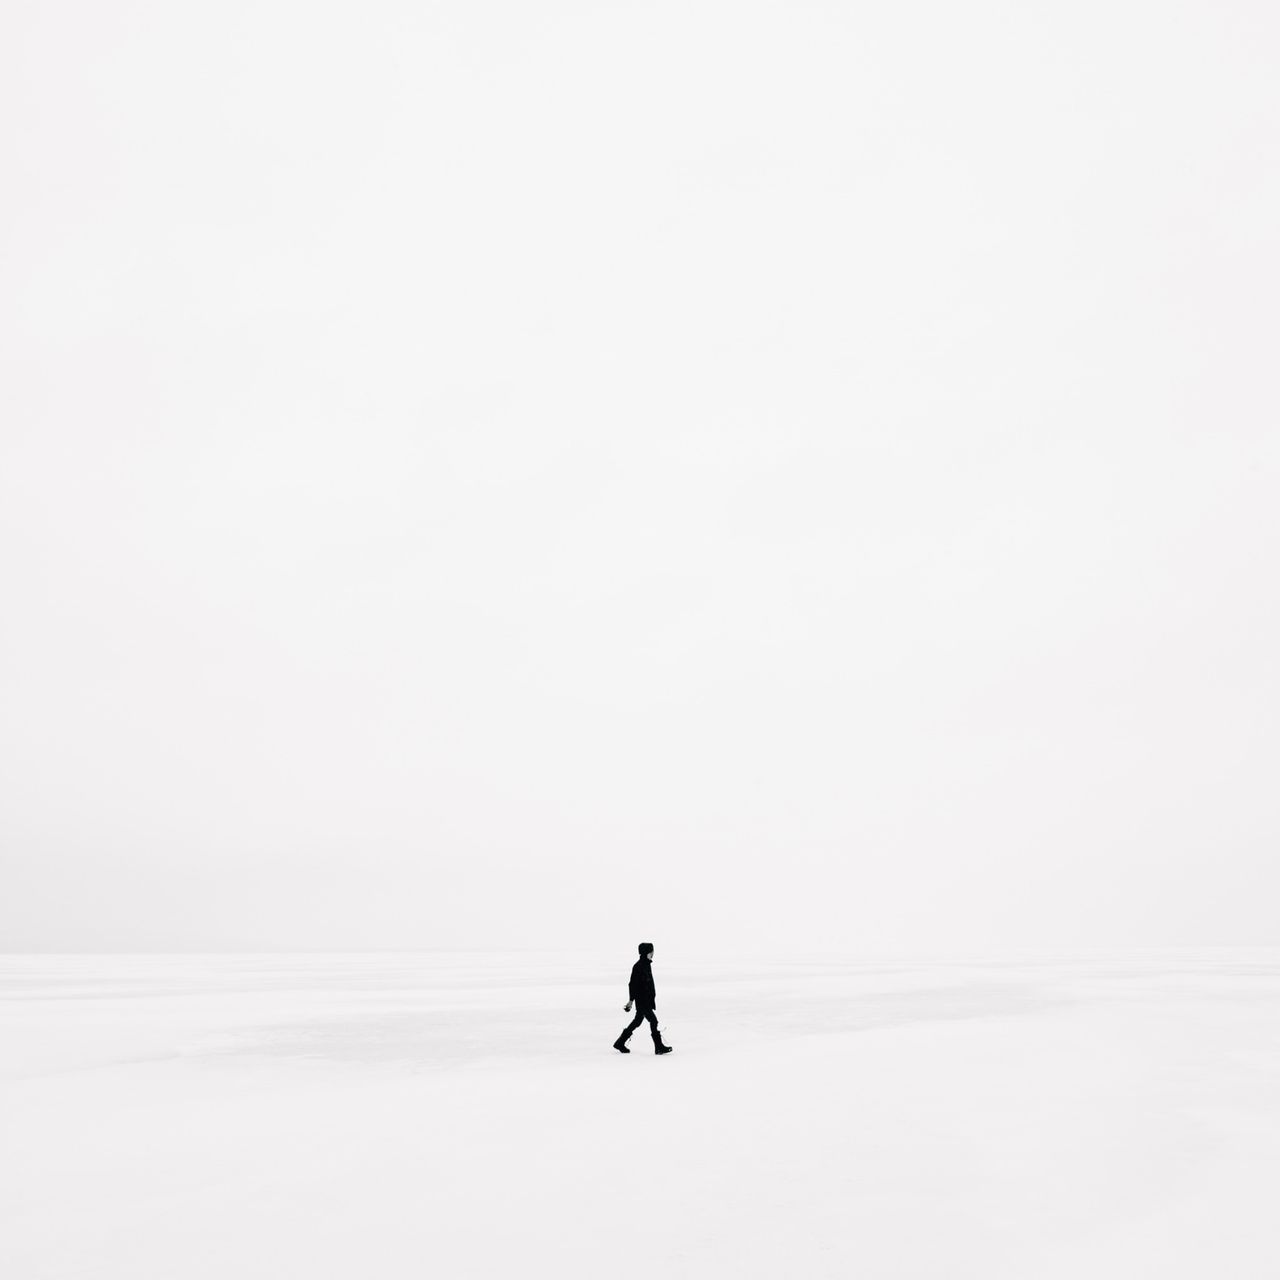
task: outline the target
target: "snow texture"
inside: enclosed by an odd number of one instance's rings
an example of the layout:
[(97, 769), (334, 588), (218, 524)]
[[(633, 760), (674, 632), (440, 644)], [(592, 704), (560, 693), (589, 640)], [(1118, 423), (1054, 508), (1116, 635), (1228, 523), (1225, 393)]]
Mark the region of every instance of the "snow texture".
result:
[(19, 1280), (201, 1280), (354, 1277), (840, 1277), (1011, 1280), (1261, 1277), (1280, 1275), (1280, 1226), (1273, 1211), (1280, 1161), (1280, 952), (1223, 950), (952, 964), (724, 961), (692, 965), (658, 952), (659, 1016), (677, 1053), (656, 1059), (642, 1035), (627, 1058), (608, 1047), (622, 1026), (628, 956), (475, 953), (318, 956), (7, 956), (0, 959), (3, 1065), (0, 1274)]

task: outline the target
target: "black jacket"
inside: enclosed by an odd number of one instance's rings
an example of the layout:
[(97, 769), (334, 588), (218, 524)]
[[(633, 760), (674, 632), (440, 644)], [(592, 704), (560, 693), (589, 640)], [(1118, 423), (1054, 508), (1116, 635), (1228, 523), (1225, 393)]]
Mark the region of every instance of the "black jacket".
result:
[(646, 957), (642, 957), (633, 965), (629, 985), (629, 995), (639, 1008), (653, 1009), (656, 1004), (656, 995), (650, 960)]

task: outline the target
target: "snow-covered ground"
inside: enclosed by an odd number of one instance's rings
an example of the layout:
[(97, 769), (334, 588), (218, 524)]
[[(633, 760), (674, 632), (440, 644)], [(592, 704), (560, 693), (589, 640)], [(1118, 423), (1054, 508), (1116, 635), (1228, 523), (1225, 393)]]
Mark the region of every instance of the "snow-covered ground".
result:
[(767, 962), (744, 956), (695, 965), (660, 947), (655, 962), (660, 1017), (677, 1052), (657, 1059), (640, 1033), (628, 1058), (614, 1053), (631, 956), (624, 946), (616, 956), (501, 954), (0, 957), (0, 1274), (13, 1280), (214, 1280), (436, 1277), (927, 1277), (940, 1280), (1267, 1278), (1280, 1272), (1280, 952), (1231, 951), (953, 964)]

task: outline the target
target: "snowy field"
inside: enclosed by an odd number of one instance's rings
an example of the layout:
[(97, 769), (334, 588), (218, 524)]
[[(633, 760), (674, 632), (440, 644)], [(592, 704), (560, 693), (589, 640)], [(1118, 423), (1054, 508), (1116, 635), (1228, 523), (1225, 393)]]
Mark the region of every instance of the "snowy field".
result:
[(659, 1016), (676, 1053), (656, 1059), (642, 1031), (627, 1058), (609, 1048), (621, 1028), (630, 955), (498, 954), (0, 957), (0, 1274), (12, 1280), (213, 1280), (436, 1277), (788, 1277), (1235, 1280), (1280, 1276), (1280, 951), (1225, 951), (959, 964), (769, 963), (745, 957), (695, 965), (658, 946)]

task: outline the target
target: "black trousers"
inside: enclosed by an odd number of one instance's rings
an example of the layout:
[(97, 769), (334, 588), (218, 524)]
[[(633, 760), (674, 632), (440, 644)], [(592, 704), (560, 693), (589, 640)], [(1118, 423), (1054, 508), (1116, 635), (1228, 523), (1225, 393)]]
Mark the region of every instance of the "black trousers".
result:
[(652, 1037), (656, 1045), (661, 1043), (661, 1037), (659, 1032), (655, 1010), (637, 1005), (634, 1019), (624, 1030), (619, 1038), (619, 1042), (625, 1043), (646, 1017), (649, 1021)]

